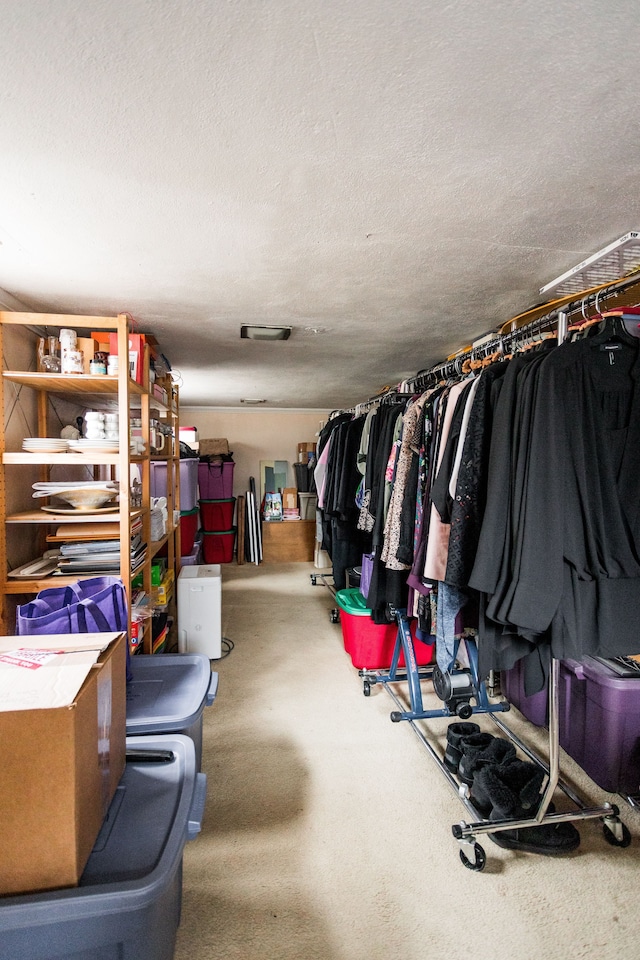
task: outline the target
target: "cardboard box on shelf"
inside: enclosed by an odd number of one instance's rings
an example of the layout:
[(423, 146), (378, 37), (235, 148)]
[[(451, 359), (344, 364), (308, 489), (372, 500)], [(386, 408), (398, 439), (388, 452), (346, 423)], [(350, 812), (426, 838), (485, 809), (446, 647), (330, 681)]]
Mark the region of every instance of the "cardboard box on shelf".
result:
[[(130, 377), (138, 383), (142, 383), (143, 358), (146, 339), (144, 334), (129, 333), (129, 351)], [(117, 333), (110, 333), (109, 338), (109, 351), (110, 355), (118, 355), (117, 337)]]
[(2, 779), (0, 785), (0, 821), (3, 827), (0, 848), (0, 896), (75, 886), (79, 880), (125, 767), (126, 741), (126, 637), (123, 633), (0, 638), (0, 741), (2, 745)]
[(94, 359), (95, 352), (99, 350), (98, 341), (92, 338), (85, 338), (79, 337), (77, 340), (77, 348), (83, 355), (83, 374), (90, 374), (90, 361)]
[(297, 510), (298, 501), (297, 498), (297, 488), (284, 488), (282, 492), (282, 502), (284, 510)]
[(199, 451), (201, 455), (218, 456), (229, 455), (229, 446), (227, 438), (205, 438), (199, 440)]
[(167, 569), (164, 577), (154, 590), (154, 595), (155, 601), (158, 606), (163, 606), (167, 605), (173, 594), (173, 589), (175, 576), (173, 569)]
[(298, 462), (301, 463), (306, 463), (316, 455), (316, 442), (305, 442), (297, 444)]
[(90, 335), (98, 344), (98, 351), (109, 353), (110, 341), (110, 331), (92, 331)]

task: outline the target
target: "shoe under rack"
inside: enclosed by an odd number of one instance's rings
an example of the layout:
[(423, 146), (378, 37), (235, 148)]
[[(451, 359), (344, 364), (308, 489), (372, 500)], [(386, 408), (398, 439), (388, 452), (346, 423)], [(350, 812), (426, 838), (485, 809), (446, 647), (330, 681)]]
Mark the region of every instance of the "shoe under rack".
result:
[[(618, 806), (608, 803), (595, 807), (588, 807), (568, 784), (561, 779), (559, 769), (559, 661), (552, 659), (549, 680), (549, 762), (542, 759), (504, 723), (501, 714), (509, 710), (508, 702), (493, 703), (489, 701), (484, 683), (478, 680), (476, 659), (473, 653), (475, 644), (467, 642), (470, 670), (460, 672), (469, 674), (474, 687), (473, 696), (467, 699), (468, 711), (453, 699), (438, 710), (425, 710), (420, 682), (433, 678), (433, 669), (418, 666), (406, 611), (394, 610), (398, 629), (391, 667), (388, 672), (361, 670), (364, 696), (370, 696), (372, 684), (381, 684), (399, 709), (391, 713), (392, 722), (407, 721), (468, 812), (471, 821), (461, 821), (452, 825), (452, 832), (459, 845), (459, 856), (464, 866), (473, 871), (482, 871), (486, 864), (486, 853), (477, 838), (487, 834), (500, 846), (507, 846), (498, 835), (513, 836), (514, 831), (528, 831), (532, 828), (593, 819), (601, 819), (605, 840), (612, 846), (627, 847), (631, 839), (628, 829), (620, 819)], [(445, 764), (443, 758), (425, 729), (427, 720), (448, 718), (454, 720), (485, 712), (517, 749), (544, 771), (543, 789), (538, 807), (530, 816), (502, 819), (483, 819), (471, 799), (468, 785), (461, 782)], [(567, 812), (556, 812), (552, 800), (557, 788), (573, 803), (575, 809)], [(398, 668), (401, 652), (407, 667), (402, 672)], [(399, 688), (406, 683), (404, 699)], [(529, 852), (544, 852), (539, 849)]]

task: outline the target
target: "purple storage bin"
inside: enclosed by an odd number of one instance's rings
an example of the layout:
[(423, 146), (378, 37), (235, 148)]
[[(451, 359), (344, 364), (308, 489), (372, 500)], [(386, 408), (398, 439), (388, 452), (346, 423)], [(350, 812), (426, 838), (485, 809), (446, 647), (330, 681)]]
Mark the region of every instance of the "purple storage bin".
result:
[(231, 461), (219, 462), (213, 462), (199, 462), (198, 467), (198, 481), (200, 498), (206, 500), (217, 500), (233, 498), (233, 474), (235, 463)]
[(526, 695), (524, 685), (524, 671), (521, 659), (511, 669), (501, 672), (500, 677), (501, 689), (503, 694), (511, 705), (515, 706), (529, 721), (538, 726), (543, 726), (547, 725), (548, 707), (548, 692), (546, 687), (539, 692), (531, 695)]
[[(198, 459), (192, 458), (180, 459), (180, 512), (187, 512), (194, 509), (197, 505), (198, 467), (199, 463)], [(167, 461), (150, 461), (150, 491), (152, 497), (167, 497)]]
[(202, 543), (202, 539), (196, 539), (194, 543), (193, 548), (189, 554), (181, 557), (180, 562), (182, 566), (196, 565), (201, 563)]
[(570, 660), (560, 662), (559, 700), (560, 704), (560, 744), (597, 785), (609, 792), (635, 796), (640, 792), (640, 675), (621, 676), (608, 665), (592, 658), (586, 658), (582, 663)]

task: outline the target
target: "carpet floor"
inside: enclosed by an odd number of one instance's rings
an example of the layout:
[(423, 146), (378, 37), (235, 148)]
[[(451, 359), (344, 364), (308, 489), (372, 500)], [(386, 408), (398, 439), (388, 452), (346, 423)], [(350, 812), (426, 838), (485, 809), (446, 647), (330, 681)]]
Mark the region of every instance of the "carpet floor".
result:
[[(468, 818), (466, 810), (408, 723), (391, 723), (392, 700), (382, 686), (374, 686), (370, 697), (363, 696), (362, 681), (344, 649), (341, 626), (329, 620), (336, 601), (325, 585), (312, 585), (313, 564), (223, 565), (222, 629), (235, 646), (230, 654), (212, 665), (219, 674), (219, 695), (203, 715), (203, 769), (209, 779), (203, 832), (185, 847), (181, 927), (178, 932), (175, 960), (456, 960), (635, 960), (640, 954), (640, 911), (637, 904), (640, 873), (640, 812), (615, 795), (605, 794), (562, 752), (560, 773), (588, 804), (618, 803), (633, 840), (625, 849), (607, 844), (600, 819), (579, 822), (580, 848), (560, 858), (502, 850), (487, 837), (481, 838), (488, 860), (483, 872), (471, 872), (462, 865), (451, 825)], [(528, 743), (544, 753), (547, 734), (511, 710), (508, 723)], [(441, 753), (445, 746), (447, 719), (422, 722), (424, 732)], [(488, 732), (499, 733), (486, 715), (478, 720)], [(556, 806), (568, 808), (562, 795)]]

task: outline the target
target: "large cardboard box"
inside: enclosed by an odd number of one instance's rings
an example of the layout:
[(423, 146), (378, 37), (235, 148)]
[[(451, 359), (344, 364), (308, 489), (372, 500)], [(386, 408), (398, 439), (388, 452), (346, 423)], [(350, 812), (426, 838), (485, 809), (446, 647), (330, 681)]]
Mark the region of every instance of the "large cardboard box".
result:
[[(0, 742), (2, 746), (2, 776), (0, 780), (0, 895), (40, 891), (77, 885), (124, 769), (126, 748), (126, 637), (122, 633), (45, 637), (0, 637), (0, 656), (5, 678), (20, 675), (20, 667), (7, 662), (10, 652), (24, 647), (50, 651), (93, 646), (95, 663), (88, 665), (86, 676), (66, 706), (0, 710)], [(44, 665), (55, 674), (51, 690), (64, 686), (62, 672), (78, 667), (56, 666), (55, 662)], [(35, 690), (27, 685), (27, 700), (42, 698)], [(33, 683), (46, 676), (42, 671), (33, 669)], [(56, 669), (62, 679), (57, 683)]]

